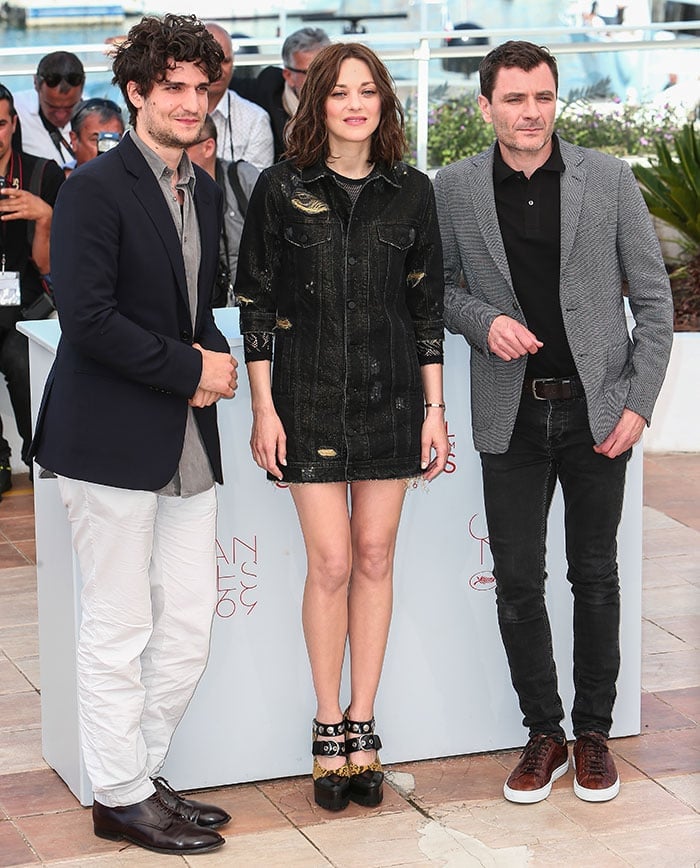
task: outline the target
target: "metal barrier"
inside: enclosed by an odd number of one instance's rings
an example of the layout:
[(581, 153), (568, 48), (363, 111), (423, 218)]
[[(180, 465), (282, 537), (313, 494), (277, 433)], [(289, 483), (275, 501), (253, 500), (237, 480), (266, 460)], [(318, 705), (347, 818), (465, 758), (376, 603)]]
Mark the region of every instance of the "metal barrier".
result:
[[(428, 120), (431, 80), (430, 63), (435, 60), (483, 57), (493, 46), (511, 38), (528, 39), (542, 43), (543, 37), (554, 56), (601, 54), (613, 52), (640, 52), (697, 51), (700, 47), (700, 38), (690, 33), (700, 30), (700, 21), (658, 22), (641, 25), (628, 25), (520, 28), (409, 32), (352, 34), (333, 36), (337, 41), (361, 41), (373, 47), (388, 65), (400, 62), (409, 62), (415, 66), (415, 75), (400, 82), (401, 87), (415, 94), (416, 112), (416, 166), (423, 171), (428, 170)], [(84, 63), (87, 76), (110, 73), (109, 45), (88, 43), (62, 46), (53, 45), (0, 48), (0, 62), (3, 80), (18, 76), (33, 76), (37, 62), (27, 65), (27, 57), (39, 57), (60, 47), (82, 56), (100, 56), (94, 62)], [(266, 49), (259, 53), (236, 53), (237, 68), (279, 64), (283, 37), (275, 38), (235, 38), (234, 46)], [(490, 45), (466, 45), (444, 46), (445, 40), (458, 38), (467, 34), (473, 34), (490, 40)], [(451, 76), (453, 83), (468, 82), (465, 77), (459, 78), (459, 73), (441, 73), (440, 82)], [(663, 38), (664, 33), (687, 33), (681, 38)], [(8, 61), (21, 59), (17, 65), (8, 66)], [(572, 41), (576, 38), (592, 41)], [(697, 62), (693, 68), (700, 68)]]

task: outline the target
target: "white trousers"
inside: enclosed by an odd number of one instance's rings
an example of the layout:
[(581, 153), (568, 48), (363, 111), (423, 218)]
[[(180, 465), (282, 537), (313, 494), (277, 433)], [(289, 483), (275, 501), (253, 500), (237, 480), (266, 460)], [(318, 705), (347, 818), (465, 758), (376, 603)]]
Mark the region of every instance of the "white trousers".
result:
[(213, 614), (216, 603), (216, 495), (214, 487), (201, 494), (187, 498), (161, 496), (152, 492), (127, 490), (59, 477), (59, 488), (71, 522), (72, 536), (83, 580), (81, 599), (82, 614), (77, 655), (79, 726), (82, 751), (96, 800), (109, 807), (130, 805), (149, 797), (155, 791), (150, 779), (162, 766), (172, 737), (206, 665)]

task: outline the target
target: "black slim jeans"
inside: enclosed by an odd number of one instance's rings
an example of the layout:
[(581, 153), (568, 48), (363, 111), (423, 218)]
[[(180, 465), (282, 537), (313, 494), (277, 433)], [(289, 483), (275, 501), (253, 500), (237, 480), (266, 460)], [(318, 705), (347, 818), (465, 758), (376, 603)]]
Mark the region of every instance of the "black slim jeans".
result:
[[(30, 397), (30, 387), (28, 341), (26, 337), (18, 332), (13, 324), (0, 323), (0, 371), (6, 379), (8, 391), (14, 413), (16, 426), (22, 442), (21, 455), (23, 461), (29, 465), (31, 461), (27, 458), (32, 438), (32, 427)], [(8, 442), (3, 435), (2, 421), (0, 419), (0, 464), (9, 466), (11, 449)], [(15, 321), (22, 319), (18, 314)]]
[(545, 605), (545, 558), (547, 518), (557, 479), (562, 487), (565, 510), (567, 576), (574, 597), (573, 642), (575, 697), (571, 716), (575, 735), (590, 729), (607, 735), (611, 725), (619, 663), (619, 587), (617, 561), (617, 532), (622, 510), (626, 468), (631, 450), (612, 460), (593, 451), (585, 398), (551, 401), (524, 395), (509, 448), (505, 454), (481, 454), (485, 502), (490, 544), (494, 561), (498, 620), (513, 682), (530, 735), (541, 733), (563, 735), (561, 724), (564, 714), (558, 690), (549, 619)]

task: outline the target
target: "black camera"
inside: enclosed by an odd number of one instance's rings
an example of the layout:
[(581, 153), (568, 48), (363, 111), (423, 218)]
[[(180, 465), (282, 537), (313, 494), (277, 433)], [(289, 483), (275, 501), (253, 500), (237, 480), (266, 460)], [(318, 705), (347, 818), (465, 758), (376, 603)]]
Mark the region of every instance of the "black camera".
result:
[(97, 150), (98, 154), (105, 153), (118, 145), (121, 137), (119, 133), (105, 131), (101, 131), (98, 133), (97, 146)]
[(233, 289), (231, 277), (231, 271), (227, 261), (223, 256), (220, 256), (218, 269), (212, 293), (211, 304), (212, 308), (227, 307), (229, 297)]

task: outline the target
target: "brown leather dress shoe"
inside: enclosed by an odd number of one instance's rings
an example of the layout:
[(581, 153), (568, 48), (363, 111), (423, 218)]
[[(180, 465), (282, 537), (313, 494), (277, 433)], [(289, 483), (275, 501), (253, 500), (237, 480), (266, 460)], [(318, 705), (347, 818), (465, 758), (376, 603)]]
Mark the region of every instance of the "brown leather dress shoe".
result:
[(576, 796), (585, 801), (592, 802), (608, 801), (616, 797), (619, 792), (620, 784), (619, 776), (612, 756), (608, 749), (606, 735), (592, 731), (581, 733), (576, 739), (573, 752), (575, 769), (574, 790)]
[(208, 852), (217, 849), (225, 843), (225, 839), (214, 830), (200, 827), (176, 814), (161, 801), (159, 795), (155, 793), (148, 798), (130, 806), (108, 807), (94, 801), (92, 811), (95, 836), (111, 840), (126, 840), (143, 848), (164, 854), (181, 855)]
[(188, 799), (184, 797), (170, 786), (167, 780), (161, 777), (156, 777), (152, 780), (161, 801), (177, 814), (199, 826), (211, 828), (217, 828), (229, 822), (232, 818), (227, 812), (216, 806)]
[(519, 762), (505, 783), (503, 792), (506, 799), (515, 803), (531, 804), (544, 800), (550, 794), (553, 782), (566, 773), (568, 769), (568, 752), (566, 742), (561, 742), (548, 734), (535, 734), (529, 740), (523, 751)]

